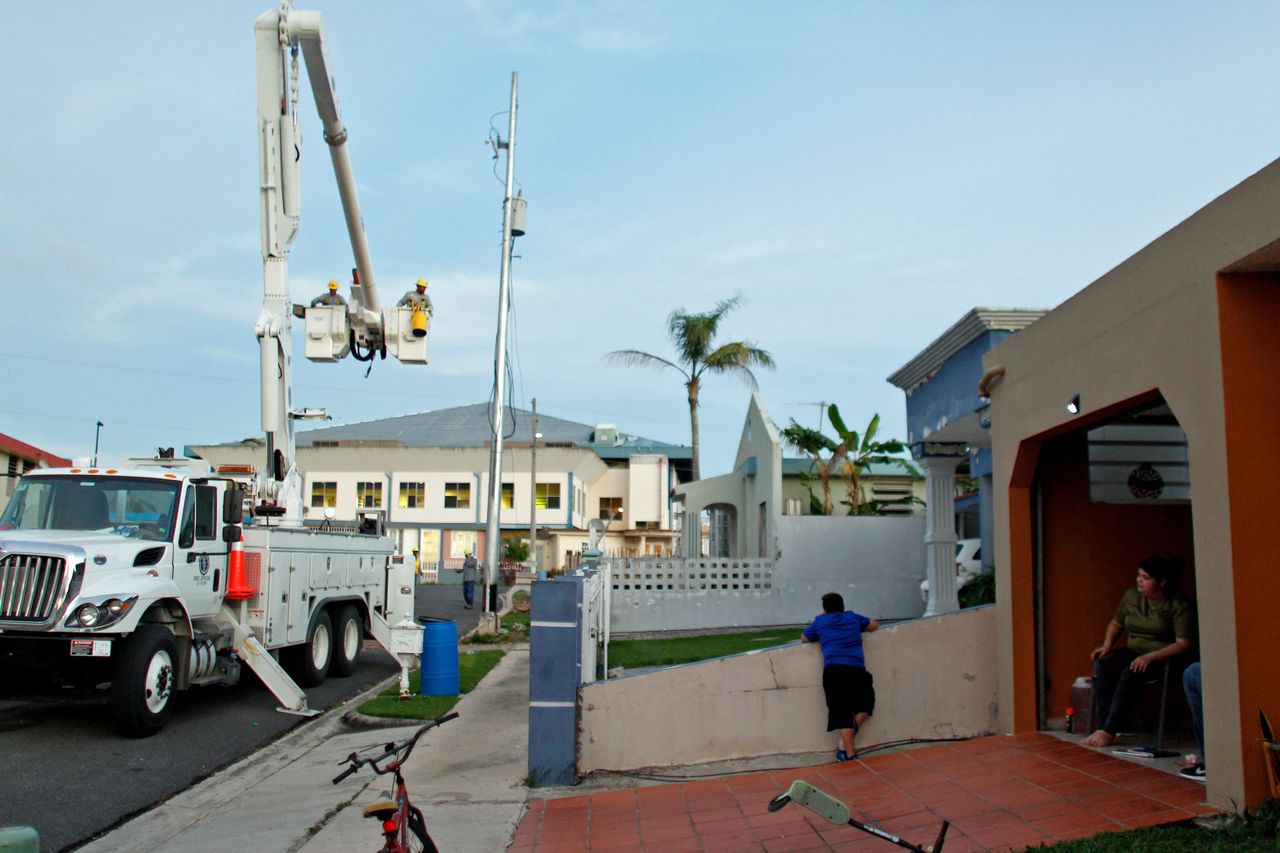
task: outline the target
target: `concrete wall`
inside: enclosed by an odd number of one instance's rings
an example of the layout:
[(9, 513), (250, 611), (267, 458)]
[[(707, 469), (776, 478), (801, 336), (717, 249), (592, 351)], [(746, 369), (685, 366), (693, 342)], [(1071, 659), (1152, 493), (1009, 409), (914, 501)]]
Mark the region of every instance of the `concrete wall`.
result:
[(778, 531), (779, 560), (724, 559), (605, 560), (612, 568), (612, 630), (619, 633), (808, 623), (821, 610), (820, 597), (831, 591), (842, 593), (849, 608), (878, 619), (906, 619), (920, 616), (925, 606), (918, 589), (924, 577), (924, 519), (919, 517), (857, 517), (779, 516), (774, 519)]
[[(826, 708), (821, 684), (822, 658), (819, 646), (794, 644), (582, 686), (579, 773), (691, 764), (752, 756), (834, 750), (836, 734), (826, 732)], [(903, 738), (943, 738), (988, 735), (997, 731), (994, 608), (985, 607), (888, 626), (864, 637), (868, 668), (875, 680), (877, 711), (858, 736), (860, 747)]]

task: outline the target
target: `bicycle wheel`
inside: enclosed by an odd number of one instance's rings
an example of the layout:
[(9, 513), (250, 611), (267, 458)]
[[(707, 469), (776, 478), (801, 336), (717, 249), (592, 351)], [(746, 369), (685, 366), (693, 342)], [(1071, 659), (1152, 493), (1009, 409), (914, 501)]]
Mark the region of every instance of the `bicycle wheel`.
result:
[(408, 827), (416, 837), (421, 845), (422, 853), (439, 853), (427, 830), (425, 818), (421, 810), (411, 805), (409, 812)]

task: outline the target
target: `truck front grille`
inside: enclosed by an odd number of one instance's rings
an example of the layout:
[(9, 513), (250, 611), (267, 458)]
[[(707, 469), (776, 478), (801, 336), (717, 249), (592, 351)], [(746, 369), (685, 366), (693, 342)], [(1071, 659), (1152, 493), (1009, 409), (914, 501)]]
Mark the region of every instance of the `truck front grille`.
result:
[(64, 558), (22, 554), (7, 554), (0, 558), (0, 620), (42, 622), (49, 619), (63, 585), (66, 562)]

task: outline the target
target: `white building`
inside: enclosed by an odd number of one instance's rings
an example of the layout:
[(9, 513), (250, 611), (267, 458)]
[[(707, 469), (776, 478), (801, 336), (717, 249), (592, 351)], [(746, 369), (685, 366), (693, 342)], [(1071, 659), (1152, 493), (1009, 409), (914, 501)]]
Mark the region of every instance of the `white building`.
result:
[[(6, 499), (13, 491), (20, 477), (28, 471), (38, 467), (70, 467), (71, 460), (57, 456), (0, 432), (0, 472), (0, 499)], [(0, 500), (0, 509), (4, 501)]]
[[(484, 554), (490, 489), (489, 469), (492, 445), (488, 403), (465, 406), (298, 433), (298, 465), (304, 473), (308, 524), (321, 524), (331, 508), (335, 525), (355, 525), (362, 512), (378, 512), (406, 558), (417, 548), (423, 565), (457, 569), (466, 553)], [(504, 538), (529, 539), (531, 521), (537, 520), (539, 567), (556, 570), (574, 562), (587, 540), (587, 524), (597, 517), (608, 523), (603, 550), (621, 556), (664, 555), (674, 552), (679, 530), (672, 528), (672, 490), (689, 475), (691, 449), (622, 433), (611, 424), (586, 425), (538, 413), (536, 447), (530, 411), (507, 408), (503, 443), (501, 528)], [(215, 465), (263, 465), (265, 453), (261, 439), (226, 444), (189, 446), (185, 451)]]

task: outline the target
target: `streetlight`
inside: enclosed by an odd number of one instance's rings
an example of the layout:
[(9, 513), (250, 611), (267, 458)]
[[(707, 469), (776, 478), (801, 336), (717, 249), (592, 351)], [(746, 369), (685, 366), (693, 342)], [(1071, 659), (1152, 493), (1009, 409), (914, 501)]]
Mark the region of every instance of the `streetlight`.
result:
[(97, 421), (95, 431), (95, 442), (93, 459), (91, 467), (97, 467), (98, 463), (99, 437), (101, 428), (105, 425), (101, 421)]

